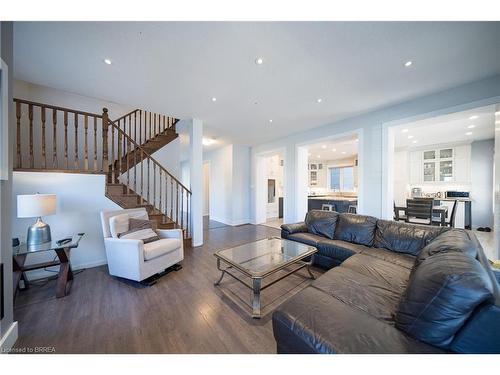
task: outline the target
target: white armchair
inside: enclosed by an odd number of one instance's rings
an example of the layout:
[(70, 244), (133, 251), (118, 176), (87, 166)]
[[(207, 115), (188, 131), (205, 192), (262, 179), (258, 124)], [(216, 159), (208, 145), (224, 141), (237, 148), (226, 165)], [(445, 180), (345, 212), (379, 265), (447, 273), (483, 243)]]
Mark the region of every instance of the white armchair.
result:
[(111, 236), (113, 232), (110, 226), (110, 219), (114, 216), (126, 214), (133, 218), (140, 219), (148, 219), (147, 211), (143, 208), (137, 208), (112, 211), (105, 211), (101, 212), (101, 220), (109, 272), (112, 275), (140, 282), (170, 267), (183, 260), (184, 255), (182, 230), (178, 229), (162, 230), (156, 230), (160, 240), (144, 244), (142, 240), (128, 239), (122, 239)]

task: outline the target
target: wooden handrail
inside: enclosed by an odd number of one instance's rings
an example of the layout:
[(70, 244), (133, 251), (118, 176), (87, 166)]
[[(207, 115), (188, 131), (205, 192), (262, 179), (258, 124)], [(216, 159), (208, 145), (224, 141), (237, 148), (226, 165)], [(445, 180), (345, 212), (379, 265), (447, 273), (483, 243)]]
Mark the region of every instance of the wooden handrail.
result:
[(64, 112), (76, 113), (81, 115), (85, 115), (93, 117), (102, 118), (102, 114), (98, 114), (84, 111), (77, 110), (63, 107), (56, 106), (43, 103), (35, 102), (17, 98), (14, 98), (13, 101), (17, 103), (27, 104), (30, 105), (39, 107), (43, 107), (51, 109), (53, 109)]
[(136, 142), (128, 135), (121, 129), (118, 126), (113, 120), (108, 119), (108, 123), (120, 134), (132, 144), (136, 148), (140, 151), (149, 159), (155, 164), (165, 173), (175, 181), (176, 183), (190, 194), (192, 194), (190, 190), (186, 187), (176, 178), (169, 172), (153, 157), (140, 145)]

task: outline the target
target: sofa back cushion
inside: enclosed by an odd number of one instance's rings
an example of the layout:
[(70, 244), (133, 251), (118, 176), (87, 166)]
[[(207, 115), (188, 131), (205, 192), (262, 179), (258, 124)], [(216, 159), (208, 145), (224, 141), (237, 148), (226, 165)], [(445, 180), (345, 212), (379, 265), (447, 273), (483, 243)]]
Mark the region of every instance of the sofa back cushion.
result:
[(435, 346), (446, 348), (450, 345), (455, 335), (473, 312), (476, 307), (493, 296), (491, 280), (488, 276), (486, 271), (478, 261), (462, 253), (456, 252), (445, 252), (433, 255), (422, 262), (412, 270), (408, 286), (402, 297), (395, 315), (396, 327), (417, 339)]
[(308, 232), (314, 234), (321, 235), (330, 239), (334, 238), (335, 229), (339, 213), (330, 211), (315, 210), (311, 210), (306, 214), (305, 223), (308, 229)]
[(446, 231), (440, 235), (422, 249), (417, 258), (416, 263), (418, 265), (426, 259), (436, 254), (447, 252), (458, 252), (463, 253), (473, 258), (477, 258), (478, 245), (476, 240), (472, 238), (472, 236), (464, 230), (456, 229)]
[(417, 225), (385, 220), (378, 220), (375, 234), (374, 247), (381, 248), (401, 253), (404, 253), (416, 256), (426, 245), (437, 237), (443, 230), (442, 228), (429, 226)]
[(340, 213), (338, 218), (334, 238), (345, 241), (367, 246), (372, 246), (373, 244), (375, 231), (377, 220), (375, 217), (354, 214)]

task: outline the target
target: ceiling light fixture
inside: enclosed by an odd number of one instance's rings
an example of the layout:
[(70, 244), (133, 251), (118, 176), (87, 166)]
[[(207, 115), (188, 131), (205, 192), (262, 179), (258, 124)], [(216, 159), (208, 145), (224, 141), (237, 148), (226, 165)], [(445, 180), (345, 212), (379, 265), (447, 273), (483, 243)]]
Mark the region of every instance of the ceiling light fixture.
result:
[(472, 129), (476, 127), (474, 124), (472, 124), (467, 127), (467, 128)]
[(406, 67), (410, 67), (413, 63), (411, 60), (404, 63), (405, 68)]
[(103, 59), (103, 62), (108, 65), (111, 65), (112, 63), (111, 59), (107, 58)]
[(255, 59), (255, 63), (258, 65), (262, 65), (264, 61), (265, 60), (261, 57), (259, 57)]
[(322, 145), (321, 147), (322, 149), (326, 149), (328, 147), (326, 145)]
[(473, 134), (473, 132), (466, 132), (465, 135), (469, 136)]
[(344, 151), (342, 151), (342, 154), (346, 154), (346, 152)]
[(213, 97), (211, 98), (212, 102), (216, 102), (217, 100), (217, 98), (215, 97)]
[(337, 151), (334, 147), (332, 150), (332, 152), (336, 152)]
[(413, 135), (409, 135), (408, 138), (409, 139), (411, 139), (415, 137)]
[(403, 128), (402, 133), (406, 133), (410, 130), (408, 129), (404, 129)]
[(319, 155), (317, 155), (317, 158), (321, 158), (321, 156)]
[(322, 101), (321, 97), (320, 99), (319, 97), (317, 100), (318, 103), (321, 103)]
[(271, 123), (274, 121), (271, 119), (268, 121)]
[(478, 116), (476, 115), (472, 115), (474, 116), (470, 116), (469, 119), (470, 120), (474, 120), (478, 118)]
[(413, 140), (412, 143), (415, 144), (419, 142), (417, 140)]

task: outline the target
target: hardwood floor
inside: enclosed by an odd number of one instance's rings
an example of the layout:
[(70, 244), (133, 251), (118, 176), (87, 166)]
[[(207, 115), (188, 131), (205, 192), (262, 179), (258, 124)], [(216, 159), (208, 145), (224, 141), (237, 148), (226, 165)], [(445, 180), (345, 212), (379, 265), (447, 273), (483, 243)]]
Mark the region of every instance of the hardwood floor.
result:
[[(15, 307), (15, 318), (19, 323), (19, 338), (15, 347), (54, 347), (56, 353), (276, 353), (275, 342), (273, 337), (270, 312), (282, 302), (309, 284), (304, 269), (261, 292), (264, 318), (257, 320), (250, 318), (250, 291), (230, 278), (225, 278), (219, 288), (212, 285), (219, 275), (213, 253), (219, 249), (274, 235), (279, 236), (279, 230), (264, 226), (244, 225), (236, 227), (225, 226), (205, 231), (205, 243), (202, 247), (185, 249), (185, 257), (182, 270), (171, 273), (161, 278), (157, 284), (150, 287), (144, 287), (109, 276), (106, 266), (89, 269), (76, 275), (69, 296), (59, 299), (54, 298), (54, 281), (50, 281), (44, 285), (34, 286), (18, 295)], [(317, 275), (322, 271), (316, 269), (312, 271)]]

